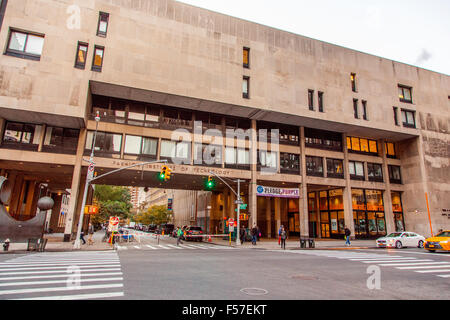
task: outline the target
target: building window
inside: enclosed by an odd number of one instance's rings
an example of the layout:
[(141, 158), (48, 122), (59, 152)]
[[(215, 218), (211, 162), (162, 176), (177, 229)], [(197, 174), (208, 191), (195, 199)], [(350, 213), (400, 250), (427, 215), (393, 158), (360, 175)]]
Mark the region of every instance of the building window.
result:
[[(278, 138), (278, 143), (280, 144), (295, 145), (299, 146), (299, 128), (295, 126), (284, 125), (280, 125), (280, 124), (262, 121), (258, 121), (257, 125), (258, 133), (258, 137), (259, 141), (271, 142), (273, 138)], [(278, 136), (275, 135), (277, 129), (278, 131)], [(271, 136), (274, 135), (274, 137)]]
[(309, 128), (305, 128), (305, 144), (307, 147), (337, 151), (342, 152), (342, 135), (339, 133), (332, 132)]
[(94, 54), (92, 67), (92, 71), (101, 72), (102, 70), (103, 61), (104, 55), (104, 47), (98, 46), (96, 45), (94, 50)]
[(324, 176), (323, 163), (323, 158), (321, 157), (306, 156), (306, 167), (307, 175), (310, 176), (315, 176), (322, 177)]
[[(151, 138), (138, 136), (126, 135), (125, 140), (124, 154), (131, 156), (138, 160), (156, 159), (157, 155), (158, 139)], [(126, 159), (131, 157), (125, 157)]]
[(99, 15), (98, 27), (97, 32), (97, 36), (104, 37), (106, 37), (108, 28), (109, 18), (109, 13), (100, 12)]
[(75, 68), (84, 69), (85, 69), (86, 61), (88, 50), (88, 44), (86, 43), (78, 42), (77, 51), (76, 55)]
[(47, 127), (43, 145), (42, 150), (44, 152), (54, 152), (68, 154), (76, 154), (77, 147), (78, 143), (79, 134), (79, 130), (66, 128), (56, 127)]
[(350, 178), (353, 180), (360, 180), (364, 181), (365, 180), (364, 167), (364, 163), (362, 162), (353, 161), (349, 161), (349, 168)]
[(412, 88), (410, 87), (399, 85), (398, 86), (399, 98), (401, 102), (412, 103)]
[(39, 145), (42, 132), (43, 126), (39, 125), (19, 123), (13, 122), (7, 122), (5, 128), (3, 138), (2, 147), (14, 149), (37, 151)]
[(370, 154), (374, 155), (378, 155), (377, 141), (363, 138), (351, 137), (347, 137), (347, 147), (349, 151), (356, 153)]
[(161, 159), (165, 159), (170, 161), (174, 163), (190, 164), (191, 152), (190, 153), (191, 146), (190, 142), (163, 140), (161, 142), (161, 148), (160, 153)]
[(398, 157), (396, 155), (395, 144), (390, 142), (386, 142), (388, 143), (385, 143), (385, 151), (388, 158), (394, 158)]
[(324, 112), (323, 103), (323, 92), (318, 92), (318, 104), (319, 112)]
[[(116, 134), (104, 132), (97, 132), (94, 151), (96, 156), (116, 158), (120, 158), (121, 149), (122, 143), (122, 134)], [(88, 131), (87, 135), (85, 151), (85, 155), (89, 155), (91, 150), (92, 150), (94, 137), (94, 131)]]
[(222, 161), (222, 146), (218, 145), (195, 144), (194, 149), (195, 147), (194, 154), (194, 164), (199, 165), (203, 165), (215, 167), (221, 167)]
[(405, 231), (404, 217), (403, 214), (401, 197), (401, 193), (399, 192), (392, 192), (391, 194), (392, 204), (393, 214), (394, 212), (395, 230), (397, 232), (401, 232)]
[(314, 111), (314, 90), (308, 90), (308, 102), (309, 110)]
[(368, 177), (369, 181), (376, 182), (381, 182), (385, 181), (383, 179), (382, 165), (381, 164), (369, 163), (367, 164), (368, 170)]
[(243, 85), (242, 90), (243, 98), (249, 99), (249, 86), (250, 78), (248, 76), (244, 76), (243, 79)]
[(243, 67), (245, 68), (249, 68), (250, 60), (249, 62), (250, 56), (250, 48), (244, 47), (243, 50)]
[(354, 117), (355, 119), (359, 119), (358, 106), (358, 101), (357, 99), (353, 99), (353, 105), (354, 113)]
[(327, 177), (334, 178), (339, 178), (343, 179), (344, 177), (343, 164), (343, 160), (337, 159), (327, 159)]
[(280, 153), (280, 172), (284, 174), (299, 174), (300, 170), (300, 158), (298, 154), (284, 153)]
[(34, 60), (39, 61), (42, 53), (44, 42), (44, 35), (11, 29), (9, 34), (9, 38), (7, 48), (5, 54), (8, 55), (26, 59)]
[(368, 120), (367, 109), (367, 101), (363, 100), (362, 101), (363, 115), (363, 119), (366, 120)]
[(240, 148), (233, 148), (227, 147), (225, 150), (225, 167), (228, 168), (233, 168), (238, 169), (249, 170), (250, 168), (250, 155), (249, 150)]
[(1, 31), (2, 24), (4, 17), (5, 13), (8, 0), (0, 0), (0, 29)]
[(398, 115), (398, 107), (393, 107), (394, 121), (395, 125), (399, 126)]
[(412, 128), (416, 128), (415, 119), (415, 113), (416, 112), (403, 109), (401, 110), (403, 126), (405, 127)]
[(401, 171), (399, 166), (388, 165), (389, 174), (389, 178), (391, 183), (398, 184), (402, 184), (401, 175)]
[(355, 73), (351, 73), (351, 84), (352, 90), (353, 92), (357, 92), (356, 79), (356, 75)]
[(258, 170), (261, 168), (268, 168), (275, 171), (277, 170), (277, 166), (278, 154), (274, 152), (259, 150), (258, 153)]

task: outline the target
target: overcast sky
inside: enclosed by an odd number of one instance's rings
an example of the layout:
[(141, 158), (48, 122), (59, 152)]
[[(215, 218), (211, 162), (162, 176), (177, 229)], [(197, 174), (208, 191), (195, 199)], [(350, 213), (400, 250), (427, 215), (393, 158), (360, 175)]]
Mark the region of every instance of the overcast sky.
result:
[(179, 0), (179, 1), (279, 29), (390, 59), (450, 75), (450, 0), (365, 0), (361, 1), (351, 0)]

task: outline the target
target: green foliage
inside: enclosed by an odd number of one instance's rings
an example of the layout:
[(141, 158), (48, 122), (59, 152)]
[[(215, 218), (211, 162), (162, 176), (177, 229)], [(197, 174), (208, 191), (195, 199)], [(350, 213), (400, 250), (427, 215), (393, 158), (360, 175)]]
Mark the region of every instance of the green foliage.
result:
[(96, 185), (95, 188), (94, 196), (97, 200), (99, 205), (99, 214), (91, 216), (91, 222), (96, 223), (104, 223), (108, 221), (111, 216), (117, 216), (121, 219), (126, 219), (130, 215), (130, 211), (132, 207), (131, 201), (131, 196), (128, 188), (122, 187), (102, 185)]
[(140, 213), (136, 215), (135, 220), (136, 222), (148, 225), (149, 224), (155, 224), (160, 225), (158, 224), (168, 223), (170, 219), (171, 211), (169, 211), (165, 205), (160, 205), (162, 206), (154, 206), (150, 207), (147, 211), (140, 212)]

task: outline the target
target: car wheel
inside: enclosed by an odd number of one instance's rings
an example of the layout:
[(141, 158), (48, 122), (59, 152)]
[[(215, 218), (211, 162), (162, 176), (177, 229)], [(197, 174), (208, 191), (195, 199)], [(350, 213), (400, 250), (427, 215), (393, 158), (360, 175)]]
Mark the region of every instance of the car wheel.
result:
[(395, 245), (397, 249), (401, 249), (403, 246), (401, 242), (402, 241), (397, 241)]
[(421, 239), (418, 243), (418, 248), (423, 248), (424, 243)]

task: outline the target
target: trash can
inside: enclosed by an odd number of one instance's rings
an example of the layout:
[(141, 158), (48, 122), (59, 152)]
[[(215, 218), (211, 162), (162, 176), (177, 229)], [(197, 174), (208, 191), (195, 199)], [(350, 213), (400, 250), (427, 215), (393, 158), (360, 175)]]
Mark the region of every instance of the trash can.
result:
[(300, 238), (300, 247), (302, 248), (306, 248), (306, 239), (302, 238)]
[(309, 248), (315, 248), (315, 240), (311, 238), (309, 239), (308, 240), (309, 244)]

